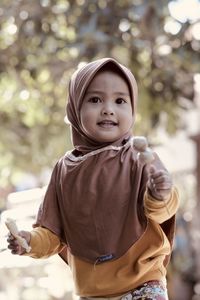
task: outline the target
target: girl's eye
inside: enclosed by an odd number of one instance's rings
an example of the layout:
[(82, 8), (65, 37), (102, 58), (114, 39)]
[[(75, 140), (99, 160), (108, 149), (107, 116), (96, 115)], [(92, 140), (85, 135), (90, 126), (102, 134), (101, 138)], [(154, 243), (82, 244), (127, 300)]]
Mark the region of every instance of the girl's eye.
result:
[(89, 102), (94, 103), (99, 103), (101, 101), (99, 97), (93, 97), (89, 99)]
[(116, 101), (117, 104), (122, 104), (127, 102), (122, 98), (117, 98)]

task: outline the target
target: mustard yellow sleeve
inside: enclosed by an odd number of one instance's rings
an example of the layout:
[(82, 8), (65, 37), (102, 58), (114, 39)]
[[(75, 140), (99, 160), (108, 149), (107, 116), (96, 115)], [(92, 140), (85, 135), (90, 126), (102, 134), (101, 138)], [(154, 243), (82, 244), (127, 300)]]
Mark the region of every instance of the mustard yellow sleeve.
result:
[(63, 247), (63, 245), (58, 237), (49, 230), (45, 228), (41, 227), (36, 227), (38, 228), (34, 228), (31, 232), (31, 241), (30, 239), (31, 252), (24, 254), (28, 256), (35, 258), (48, 258), (48, 257), (53, 255), (59, 253)]
[(144, 199), (145, 215), (146, 213), (147, 218), (151, 219), (160, 224), (169, 219), (177, 212), (179, 205), (179, 197), (177, 189), (174, 187), (168, 199), (164, 200), (159, 200), (155, 199), (150, 195), (149, 195), (148, 191), (145, 192)]

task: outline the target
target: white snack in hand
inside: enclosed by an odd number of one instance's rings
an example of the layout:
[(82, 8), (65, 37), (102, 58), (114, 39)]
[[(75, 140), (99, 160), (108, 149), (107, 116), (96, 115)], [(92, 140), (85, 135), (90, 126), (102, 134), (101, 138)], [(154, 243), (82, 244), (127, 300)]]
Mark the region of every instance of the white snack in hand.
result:
[(28, 244), (25, 238), (21, 237), (19, 234), (19, 233), (15, 220), (14, 220), (10, 218), (8, 218), (5, 222), (6, 225), (11, 234), (16, 238), (20, 246), (21, 246), (25, 249), (27, 253), (31, 251), (31, 247)]
[(140, 152), (138, 153), (138, 157), (139, 161), (143, 164), (147, 164), (151, 163), (154, 159), (153, 151), (150, 148), (146, 148), (146, 150), (142, 152)]
[(137, 151), (142, 151), (142, 152), (146, 150), (148, 146), (148, 144), (147, 139), (143, 136), (137, 136), (133, 138), (133, 145)]

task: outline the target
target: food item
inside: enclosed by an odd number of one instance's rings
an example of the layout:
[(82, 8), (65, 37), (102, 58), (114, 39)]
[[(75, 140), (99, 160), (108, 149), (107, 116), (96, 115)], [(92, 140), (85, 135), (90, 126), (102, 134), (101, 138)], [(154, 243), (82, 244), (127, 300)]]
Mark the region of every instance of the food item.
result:
[(25, 249), (27, 253), (31, 251), (31, 247), (28, 244), (25, 238), (21, 237), (19, 234), (19, 233), (15, 220), (14, 220), (10, 218), (8, 218), (5, 222), (6, 225), (11, 234), (16, 238), (20, 246), (21, 246)]
[(143, 136), (137, 136), (135, 137), (134, 137), (133, 141), (133, 145), (137, 151), (145, 151), (148, 146), (147, 139)]
[(138, 157), (139, 161), (143, 164), (147, 164), (152, 162), (154, 159), (153, 151), (149, 148), (148, 149), (148, 144), (147, 139), (143, 136), (135, 136), (133, 140), (133, 145), (138, 152)]
[(138, 158), (142, 164), (147, 164), (151, 163), (154, 159), (153, 151), (149, 148), (148, 147), (145, 151), (141, 152), (138, 153)]

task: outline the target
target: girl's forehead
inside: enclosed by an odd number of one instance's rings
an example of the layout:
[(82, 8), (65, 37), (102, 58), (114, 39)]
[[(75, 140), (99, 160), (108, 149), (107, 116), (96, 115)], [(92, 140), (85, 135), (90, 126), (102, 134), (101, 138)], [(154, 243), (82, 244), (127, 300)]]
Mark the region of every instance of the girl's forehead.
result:
[[(79, 112), (81, 107), (83, 99), (90, 88), (94, 87), (94, 83), (99, 82), (99, 75), (104, 74), (103, 78), (108, 78), (107, 80), (110, 86), (111, 82), (114, 87), (119, 86), (117, 82), (118, 79), (126, 90), (126, 95), (128, 87), (128, 95), (131, 99), (133, 110), (135, 112), (135, 103), (137, 100), (137, 84), (135, 80), (134, 76), (129, 69), (110, 58), (95, 61), (86, 65), (80, 69), (76, 70), (72, 77), (70, 81), (69, 92), (69, 99), (67, 107), (68, 112), (74, 108), (76, 108)], [(103, 84), (103, 81), (101, 81), (100, 89), (102, 89), (102, 85), (105, 84), (105, 79)], [(110, 76), (112, 76), (113, 80), (110, 80)], [(108, 77), (104, 76), (109, 73)], [(125, 94), (125, 91), (122, 92)]]
[(125, 89), (125, 90), (129, 89), (129, 85), (127, 81), (123, 75), (119, 72), (116, 72), (112, 70), (108, 70), (107, 69), (103, 70), (99, 70), (91, 80), (87, 88), (87, 90), (94, 87), (101, 88), (106, 88), (110, 87), (114, 89)]

